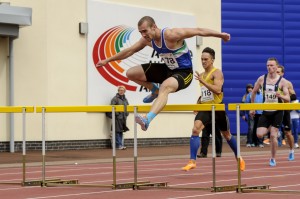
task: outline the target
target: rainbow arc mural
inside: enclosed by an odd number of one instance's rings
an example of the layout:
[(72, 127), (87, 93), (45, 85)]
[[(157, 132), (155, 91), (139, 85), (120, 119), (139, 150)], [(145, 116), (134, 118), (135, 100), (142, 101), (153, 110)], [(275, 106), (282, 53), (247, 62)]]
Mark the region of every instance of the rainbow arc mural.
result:
[[(93, 60), (95, 66), (99, 60), (103, 60), (116, 54), (121, 51), (124, 46), (130, 46), (130, 36), (134, 30), (134, 28), (122, 25), (116, 26), (109, 29), (102, 34), (100, 36), (95, 43), (93, 50)], [(125, 60), (121, 61), (114, 61), (110, 62), (103, 67), (96, 68), (103, 78), (112, 84), (116, 86), (123, 85), (125, 86), (127, 90), (136, 91), (137, 87), (136, 85), (131, 85), (128, 79), (125, 74), (125, 69), (121, 66), (121, 62), (124, 62)]]

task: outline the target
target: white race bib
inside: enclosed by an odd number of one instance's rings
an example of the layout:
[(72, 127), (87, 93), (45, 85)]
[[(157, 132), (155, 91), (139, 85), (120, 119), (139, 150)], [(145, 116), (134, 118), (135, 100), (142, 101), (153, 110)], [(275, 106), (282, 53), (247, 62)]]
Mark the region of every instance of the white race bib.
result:
[(278, 103), (278, 97), (276, 96), (276, 92), (274, 91), (266, 91), (264, 92), (265, 98), (265, 103)]
[(278, 103), (278, 99), (276, 95), (275, 86), (273, 85), (266, 84), (266, 88), (264, 94), (265, 99), (265, 103)]
[(201, 86), (201, 102), (213, 101), (214, 99), (213, 92), (209, 90), (204, 86)]
[(172, 53), (165, 53), (163, 54), (159, 54), (159, 56), (163, 59), (165, 64), (172, 70), (178, 68), (179, 66), (176, 60), (176, 59)]

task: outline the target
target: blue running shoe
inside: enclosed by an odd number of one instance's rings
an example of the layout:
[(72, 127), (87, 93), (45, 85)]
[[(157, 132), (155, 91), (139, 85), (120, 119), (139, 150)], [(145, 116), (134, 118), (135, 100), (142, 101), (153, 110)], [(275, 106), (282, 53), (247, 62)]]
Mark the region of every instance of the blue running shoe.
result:
[(147, 118), (142, 117), (141, 115), (137, 115), (135, 118), (136, 123), (140, 125), (142, 130), (145, 131), (146, 131), (149, 125), (149, 123), (147, 119)]
[(289, 161), (293, 161), (295, 159), (294, 156), (294, 152), (290, 152), (289, 155), (288, 159)]
[(275, 167), (276, 166), (276, 162), (275, 159), (271, 158), (269, 164), (271, 167)]
[(151, 93), (150, 95), (146, 96), (143, 100), (144, 103), (150, 103), (154, 101), (154, 98), (155, 100), (158, 96), (158, 94)]

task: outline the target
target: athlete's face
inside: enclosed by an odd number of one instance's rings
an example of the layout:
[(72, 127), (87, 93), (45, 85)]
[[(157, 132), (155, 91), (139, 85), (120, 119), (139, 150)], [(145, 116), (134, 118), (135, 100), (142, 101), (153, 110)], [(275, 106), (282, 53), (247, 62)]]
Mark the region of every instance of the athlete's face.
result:
[(204, 69), (205, 69), (213, 65), (214, 60), (210, 54), (209, 53), (203, 52), (201, 56), (202, 65)]
[(144, 38), (148, 41), (150, 42), (154, 37), (155, 36), (155, 32), (156, 26), (155, 24), (151, 26), (149, 25), (147, 21), (144, 21), (138, 28), (138, 29), (142, 36)]
[(272, 60), (268, 60), (270, 61), (267, 61), (267, 69), (270, 74), (272, 74), (276, 73), (278, 67), (276, 61)]
[(282, 71), (282, 70), (283, 69), (278, 67), (276, 73), (281, 76), (285, 75), (284, 74)]

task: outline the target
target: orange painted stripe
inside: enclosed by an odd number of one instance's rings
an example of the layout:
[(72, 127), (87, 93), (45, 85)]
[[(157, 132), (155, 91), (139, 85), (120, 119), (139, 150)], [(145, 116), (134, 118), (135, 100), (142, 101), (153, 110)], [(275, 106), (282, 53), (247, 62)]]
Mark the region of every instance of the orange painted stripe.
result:
[[(113, 33), (108, 36), (105, 47), (106, 57), (110, 57), (116, 54), (115, 48), (115, 44), (116, 38), (123, 29), (121, 28), (118, 29), (113, 32)], [(109, 64), (119, 72), (122, 73), (124, 72), (124, 70), (118, 63), (122, 62), (119, 60), (116, 61), (109, 62), (111, 63)]]

